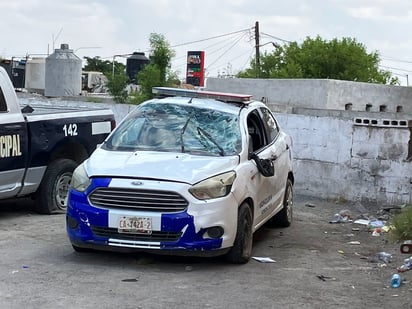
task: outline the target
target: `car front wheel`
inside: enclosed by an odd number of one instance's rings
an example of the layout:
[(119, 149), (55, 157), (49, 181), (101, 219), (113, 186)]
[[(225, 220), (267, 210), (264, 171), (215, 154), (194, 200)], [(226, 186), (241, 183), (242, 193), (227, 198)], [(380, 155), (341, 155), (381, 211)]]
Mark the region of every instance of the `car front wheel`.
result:
[(243, 203), (239, 208), (238, 214), (237, 229), (236, 237), (233, 246), (227, 254), (226, 253), (226, 258), (229, 262), (237, 264), (242, 264), (246, 263), (250, 260), (252, 251), (253, 239), (252, 229), (253, 221), (253, 217), (251, 208), (248, 203)]

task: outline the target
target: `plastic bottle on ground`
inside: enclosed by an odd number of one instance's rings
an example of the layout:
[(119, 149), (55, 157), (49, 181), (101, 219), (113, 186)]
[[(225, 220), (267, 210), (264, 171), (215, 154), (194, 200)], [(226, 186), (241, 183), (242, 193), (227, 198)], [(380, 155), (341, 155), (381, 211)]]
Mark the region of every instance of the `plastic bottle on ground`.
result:
[(393, 274), (391, 278), (391, 282), (390, 283), (392, 288), (396, 288), (400, 287), (401, 283), (401, 278), (399, 274)]

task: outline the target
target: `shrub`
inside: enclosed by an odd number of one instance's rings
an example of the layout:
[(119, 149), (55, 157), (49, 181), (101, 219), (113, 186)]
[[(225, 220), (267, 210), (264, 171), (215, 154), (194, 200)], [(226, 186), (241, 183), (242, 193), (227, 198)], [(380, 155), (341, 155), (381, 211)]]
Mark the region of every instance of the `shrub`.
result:
[(128, 77), (124, 74), (120, 73), (112, 76), (111, 74), (107, 75), (108, 81), (107, 85), (108, 91), (114, 98), (115, 102), (120, 103), (125, 103), (127, 98), (127, 93), (126, 89), (127, 81)]
[(390, 220), (390, 224), (391, 228), (389, 232), (389, 236), (393, 241), (397, 241), (412, 240), (412, 205), (409, 205), (409, 207), (404, 208), (401, 213), (397, 214)]

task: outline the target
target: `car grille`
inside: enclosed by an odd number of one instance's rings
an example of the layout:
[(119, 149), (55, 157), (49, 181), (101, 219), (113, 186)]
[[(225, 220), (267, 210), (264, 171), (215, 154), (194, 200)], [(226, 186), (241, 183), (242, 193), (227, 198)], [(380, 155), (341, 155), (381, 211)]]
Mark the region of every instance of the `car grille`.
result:
[(93, 226), (91, 228), (93, 233), (97, 236), (126, 240), (137, 241), (142, 241), (165, 242), (173, 242), (178, 241), (181, 236), (182, 232), (172, 232), (154, 231), (150, 234), (141, 234), (119, 233), (117, 228), (109, 228)]
[(183, 211), (187, 208), (188, 204), (187, 200), (185, 199), (178, 193), (169, 191), (147, 190), (140, 190), (121, 188), (98, 188), (92, 192), (89, 197), (91, 204), (102, 207), (111, 208), (127, 208), (135, 210), (165, 212), (174, 212)]

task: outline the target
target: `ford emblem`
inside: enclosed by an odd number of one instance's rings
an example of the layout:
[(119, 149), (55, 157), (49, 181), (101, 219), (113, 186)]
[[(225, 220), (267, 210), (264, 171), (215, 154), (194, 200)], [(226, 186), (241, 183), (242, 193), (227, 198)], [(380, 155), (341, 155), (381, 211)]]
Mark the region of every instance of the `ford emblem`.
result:
[(131, 184), (137, 186), (143, 185), (143, 182), (139, 181), (132, 181)]

